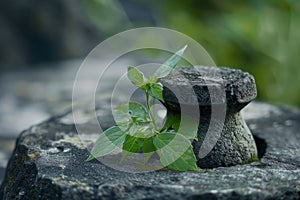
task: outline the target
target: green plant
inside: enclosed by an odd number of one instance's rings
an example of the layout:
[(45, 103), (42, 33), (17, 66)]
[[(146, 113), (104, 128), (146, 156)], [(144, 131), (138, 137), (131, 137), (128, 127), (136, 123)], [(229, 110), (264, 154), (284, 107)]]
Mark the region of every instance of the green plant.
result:
[(157, 127), (155, 116), (150, 107), (154, 105), (156, 100), (164, 102), (162, 94), (163, 88), (162, 84), (158, 82), (159, 79), (165, 77), (175, 68), (186, 48), (186, 46), (170, 57), (164, 64), (162, 64), (147, 80), (141, 71), (134, 67), (128, 67), (127, 75), (130, 81), (137, 87), (143, 90), (146, 96), (146, 107), (139, 103), (133, 102), (129, 102), (121, 105), (114, 109), (114, 116), (116, 125), (104, 131), (100, 136), (96, 142), (87, 161), (93, 160), (94, 158), (104, 156), (119, 148), (123, 148), (122, 156), (122, 160), (135, 153), (142, 151), (145, 157), (146, 163), (156, 151), (163, 166), (175, 171), (198, 171), (196, 163), (196, 158), (192, 149), (191, 140), (196, 139), (197, 127), (197, 123), (187, 116), (173, 115), (169, 115), (162, 128)]

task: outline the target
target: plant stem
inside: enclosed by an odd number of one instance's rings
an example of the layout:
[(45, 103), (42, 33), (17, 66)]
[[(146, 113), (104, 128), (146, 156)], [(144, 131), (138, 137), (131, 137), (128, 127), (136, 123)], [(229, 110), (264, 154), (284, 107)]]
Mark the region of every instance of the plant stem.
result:
[(146, 103), (147, 109), (151, 119), (151, 121), (155, 129), (156, 131), (157, 129), (157, 128), (154, 115), (151, 110), (150, 103), (149, 95), (146, 91)]

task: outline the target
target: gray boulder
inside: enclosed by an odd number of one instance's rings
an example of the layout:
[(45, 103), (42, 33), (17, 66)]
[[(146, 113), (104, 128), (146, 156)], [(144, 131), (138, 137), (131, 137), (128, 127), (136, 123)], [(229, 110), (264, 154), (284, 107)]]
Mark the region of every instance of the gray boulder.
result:
[[(300, 193), (300, 110), (296, 109), (275, 106), (263, 103), (253, 103), (244, 109), (243, 114), (254, 136), (258, 149), (259, 161), (248, 164), (201, 170), (197, 173), (193, 172), (180, 173), (169, 171), (156, 171), (145, 173), (132, 173), (116, 170), (96, 160), (91, 162), (84, 162), (89, 153), (83, 145), (72, 122), (72, 114), (68, 112), (64, 115), (52, 118), (23, 132), (17, 141), (15, 150), (9, 162), (4, 181), (0, 190), (0, 199), (139, 199), (300, 199)], [(87, 120), (90, 116), (89, 112), (81, 111), (85, 121), (82, 121), (81, 127), (85, 128), (86, 134), (93, 135), (96, 124)], [(107, 116), (107, 123), (102, 123), (103, 128), (110, 126), (108, 119), (113, 120)], [(104, 113), (107, 111), (99, 107), (98, 113)], [(87, 137), (86, 141), (93, 141)]]

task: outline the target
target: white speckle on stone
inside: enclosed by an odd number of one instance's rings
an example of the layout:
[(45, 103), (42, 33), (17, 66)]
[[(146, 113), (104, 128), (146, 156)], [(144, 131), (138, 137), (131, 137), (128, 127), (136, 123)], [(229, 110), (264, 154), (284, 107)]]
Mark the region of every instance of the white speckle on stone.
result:
[(44, 151), (45, 153), (52, 154), (56, 154), (61, 152), (59, 149), (55, 148), (50, 148), (46, 150), (41, 150)]
[(67, 167), (65, 165), (61, 164), (58, 166), (62, 169), (65, 169)]
[(23, 190), (22, 189), (19, 193), (19, 196), (21, 196), (25, 195), (26, 192)]
[(70, 137), (66, 135), (64, 138), (57, 141), (53, 142), (53, 145), (65, 142), (66, 143), (70, 143), (81, 149), (85, 149), (85, 147), (80, 138), (78, 137)]
[(229, 193), (234, 191), (234, 189), (224, 189), (222, 190), (218, 190), (218, 193)]
[(230, 95), (233, 96), (234, 94), (233, 88), (231, 88), (231, 90)]
[(165, 184), (161, 184), (165, 187), (172, 188), (179, 190), (183, 190), (185, 188), (181, 185), (175, 185)]
[(64, 153), (69, 152), (70, 152), (70, 148), (67, 148), (63, 150)]

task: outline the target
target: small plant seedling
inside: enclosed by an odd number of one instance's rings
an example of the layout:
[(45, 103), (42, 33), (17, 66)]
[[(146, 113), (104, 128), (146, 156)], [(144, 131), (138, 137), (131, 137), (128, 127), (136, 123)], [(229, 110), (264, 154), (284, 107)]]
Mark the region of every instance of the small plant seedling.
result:
[(163, 89), (163, 85), (157, 81), (168, 75), (176, 66), (184, 52), (187, 46), (185, 46), (173, 55), (152, 74), (147, 79), (143, 73), (134, 67), (128, 67), (127, 75), (129, 80), (137, 87), (143, 90), (146, 96), (146, 107), (139, 103), (133, 102), (129, 102), (116, 107), (113, 112), (116, 125), (104, 131), (97, 140), (89, 156), (86, 161), (92, 160), (95, 158), (104, 156), (112, 152), (118, 148), (122, 148), (122, 160), (135, 153), (142, 151), (145, 157), (146, 163), (156, 151), (163, 166), (174, 171), (199, 171), (196, 162), (196, 158), (192, 149), (191, 140), (196, 139), (197, 129), (197, 124), (193, 119), (189, 119), (187, 116), (173, 115), (169, 115), (162, 128), (157, 127), (155, 116), (150, 107), (154, 105), (156, 100), (164, 102), (162, 93)]

